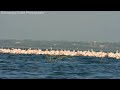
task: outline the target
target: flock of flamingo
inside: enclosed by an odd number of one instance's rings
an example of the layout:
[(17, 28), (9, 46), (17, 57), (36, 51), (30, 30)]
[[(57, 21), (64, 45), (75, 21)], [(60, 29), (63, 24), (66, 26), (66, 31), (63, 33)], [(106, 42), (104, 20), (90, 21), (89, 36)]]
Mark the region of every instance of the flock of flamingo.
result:
[(116, 51), (115, 53), (111, 52), (105, 52), (101, 51), (97, 52), (92, 50), (91, 51), (87, 50), (89, 51), (84, 51), (76, 50), (78, 51), (72, 50), (73, 51), (67, 50), (51, 50), (45, 49), (47, 50), (37, 49), (32, 49), (30, 48), (26, 50), (22, 49), (18, 48), (20, 49), (14, 49), (16, 48), (8, 49), (10, 48), (6, 49), (0, 48), (0, 53), (4, 53), (15, 54), (38, 54), (53, 55), (58, 55), (73, 56), (82, 56), (97, 57), (102, 57), (100, 58), (108, 57), (113, 58), (120, 59), (120, 52)]

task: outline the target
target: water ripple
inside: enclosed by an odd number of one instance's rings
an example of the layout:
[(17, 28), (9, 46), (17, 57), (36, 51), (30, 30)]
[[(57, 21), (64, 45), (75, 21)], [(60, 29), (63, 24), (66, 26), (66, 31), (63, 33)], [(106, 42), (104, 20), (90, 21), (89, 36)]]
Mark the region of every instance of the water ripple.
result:
[(120, 61), (115, 59), (107, 58), (103, 58), (87, 57), (72, 57), (64, 58), (60, 60), (60, 59), (58, 60), (56, 59), (52, 61), (48, 61), (46, 60), (44, 55), (24, 55), (4, 54), (0, 54), (0, 78), (5, 79), (7, 78), (12, 79), (12, 78), (17, 79), (43, 79), (41, 78), (48, 79), (92, 79), (96, 78), (99, 79), (112, 79), (116, 78), (120, 79)]

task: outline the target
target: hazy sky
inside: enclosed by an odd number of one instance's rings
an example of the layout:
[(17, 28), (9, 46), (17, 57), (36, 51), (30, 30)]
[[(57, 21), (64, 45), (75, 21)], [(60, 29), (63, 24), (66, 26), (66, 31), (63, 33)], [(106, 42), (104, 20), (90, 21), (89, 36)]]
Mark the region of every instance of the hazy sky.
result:
[(102, 41), (119, 42), (120, 40), (120, 11), (44, 11), (44, 14), (36, 14), (38, 15), (30, 14), (18, 14), (14, 15), (10, 14), (0, 14), (0, 39), (23, 39), (42, 40), (63, 40), (87, 41)]

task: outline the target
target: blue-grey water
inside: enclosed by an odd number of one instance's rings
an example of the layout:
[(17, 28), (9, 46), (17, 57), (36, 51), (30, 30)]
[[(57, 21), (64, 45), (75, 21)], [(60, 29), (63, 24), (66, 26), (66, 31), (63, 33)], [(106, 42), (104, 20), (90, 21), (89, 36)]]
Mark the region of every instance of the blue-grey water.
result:
[(120, 79), (120, 61), (119, 59), (105, 58), (86, 57), (66, 57), (59, 59), (61, 57), (59, 57), (51, 59), (48, 59), (53, 57), (50, 57), (46, 59), (46, 56), (44, 55), (24, 55), (6, 54), (0, 54), (0, 78), (3, 79)]

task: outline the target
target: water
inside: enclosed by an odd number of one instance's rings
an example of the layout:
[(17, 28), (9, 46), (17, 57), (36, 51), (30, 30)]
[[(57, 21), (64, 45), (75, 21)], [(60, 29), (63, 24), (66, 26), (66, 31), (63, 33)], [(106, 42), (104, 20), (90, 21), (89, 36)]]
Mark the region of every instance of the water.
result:
[(57, 59), (50, 59), (52, 60), (45, 59), (45, 55), (23, 55), (5, 54), (0, 54), (0, 78), (3, 79), (120, 79), (120, 60), (109, 58), (103, 58), (87, 57), (66, 57), (61, 59), (55, 58)]

